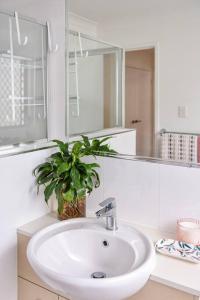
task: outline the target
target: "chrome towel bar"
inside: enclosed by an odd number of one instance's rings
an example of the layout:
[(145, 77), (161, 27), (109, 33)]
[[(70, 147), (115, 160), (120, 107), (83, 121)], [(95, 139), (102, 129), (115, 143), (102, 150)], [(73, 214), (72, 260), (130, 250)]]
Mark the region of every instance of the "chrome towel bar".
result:
[(160, 132), (161, 137), (163, 134), (174, 134), (185, 135), (189, 135), (200, 136), (200, 133), (190, 133), (186, 132), (188, 133), (184, 132), (180, 132), (172, 131), (168, 131), (165, 129), (161, 129)]

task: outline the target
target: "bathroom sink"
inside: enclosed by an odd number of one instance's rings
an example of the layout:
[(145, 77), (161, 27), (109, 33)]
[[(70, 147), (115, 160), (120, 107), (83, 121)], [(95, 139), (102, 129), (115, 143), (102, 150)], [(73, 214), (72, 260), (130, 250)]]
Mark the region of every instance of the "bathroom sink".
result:
[(104, 223), (100, 220), (89, 218), (82, 218), (59, 222), (44, 229), (39, 232), (30, 240), (27, 251), (28, 260), (35, 271), (41, 279), (53, 289), (69, 299), (76, 300), (119, 300), (124, 299), (134, 294), (145, 285), (153, 269), (155, 256), (153, 244), (144, 234), (130, 226), (123, 224), (119, 224), (118, 230), (114, 232), (106, 229)]

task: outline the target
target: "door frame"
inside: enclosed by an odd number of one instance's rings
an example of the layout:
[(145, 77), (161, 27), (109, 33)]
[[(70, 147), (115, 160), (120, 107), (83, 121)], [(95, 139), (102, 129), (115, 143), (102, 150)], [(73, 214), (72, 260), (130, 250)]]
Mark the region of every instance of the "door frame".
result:
[(128, 52), (140, 50), (145, 50), (154, 48), (155, 54), (155, 60), (154, 81), (154, 138), (153, 142), (154, 150), (153, 156), (156, 157), (158, 156), (159, 148), (160, 125), (159, 112), (159, 60), (159, 43), (157, 42), (151, 42), (153, 43), (140, 44), (136, 44), (126, 48), (124, 48), (123, 57), (123, 127), (125, 127), (125, 76), (125, 72), (126, 68), (125, 57), (126, 52)]

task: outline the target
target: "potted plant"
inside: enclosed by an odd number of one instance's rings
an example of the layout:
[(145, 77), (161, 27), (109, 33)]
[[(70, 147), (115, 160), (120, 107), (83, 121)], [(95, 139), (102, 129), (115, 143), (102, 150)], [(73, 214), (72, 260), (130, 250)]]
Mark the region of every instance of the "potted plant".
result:
[(65, 143), (62, 141), (56, 140), (52, 141), (57, 144), (59, 151), (48, 157), (46, 162), (37, 166), (33, 172), (36, 178), (36, 183), (39, 189), (40, 186), (44, 186), (44, 193), (46, 204), (54, 192), (58, 203), (58, 216), (61, 220), (78, 217), (84, 217), (86, 208), (86, 195), (91, 193), (94, 188), (98, 188), (100, 185), (99, 173), (95, 170), (100, 167), (98, 163), (88, 163), (82, 160), (87, 156), (105, 155), (106, 153), (115, 154), (116, 152), (110, 148), (110, 147), (106, 142), (110, 137), (103, 138), (102, 140), (94, 139), (91, 142), (86, 136), (82, 136), (82, 140), (69, 143)]

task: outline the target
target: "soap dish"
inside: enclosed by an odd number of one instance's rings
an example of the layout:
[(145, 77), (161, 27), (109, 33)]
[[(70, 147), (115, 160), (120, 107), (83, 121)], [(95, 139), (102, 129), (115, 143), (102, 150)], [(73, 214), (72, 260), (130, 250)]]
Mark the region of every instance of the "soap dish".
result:
[(170, 256), (180, 259), (186, 260), (195, 263), (200, 263), (200, 246), (196, 246), (192, 244), (186, 243), (184, 242), (171, 239), (161, 239), (157, 241), (155, 245), (155, 248), (159, 253)]

